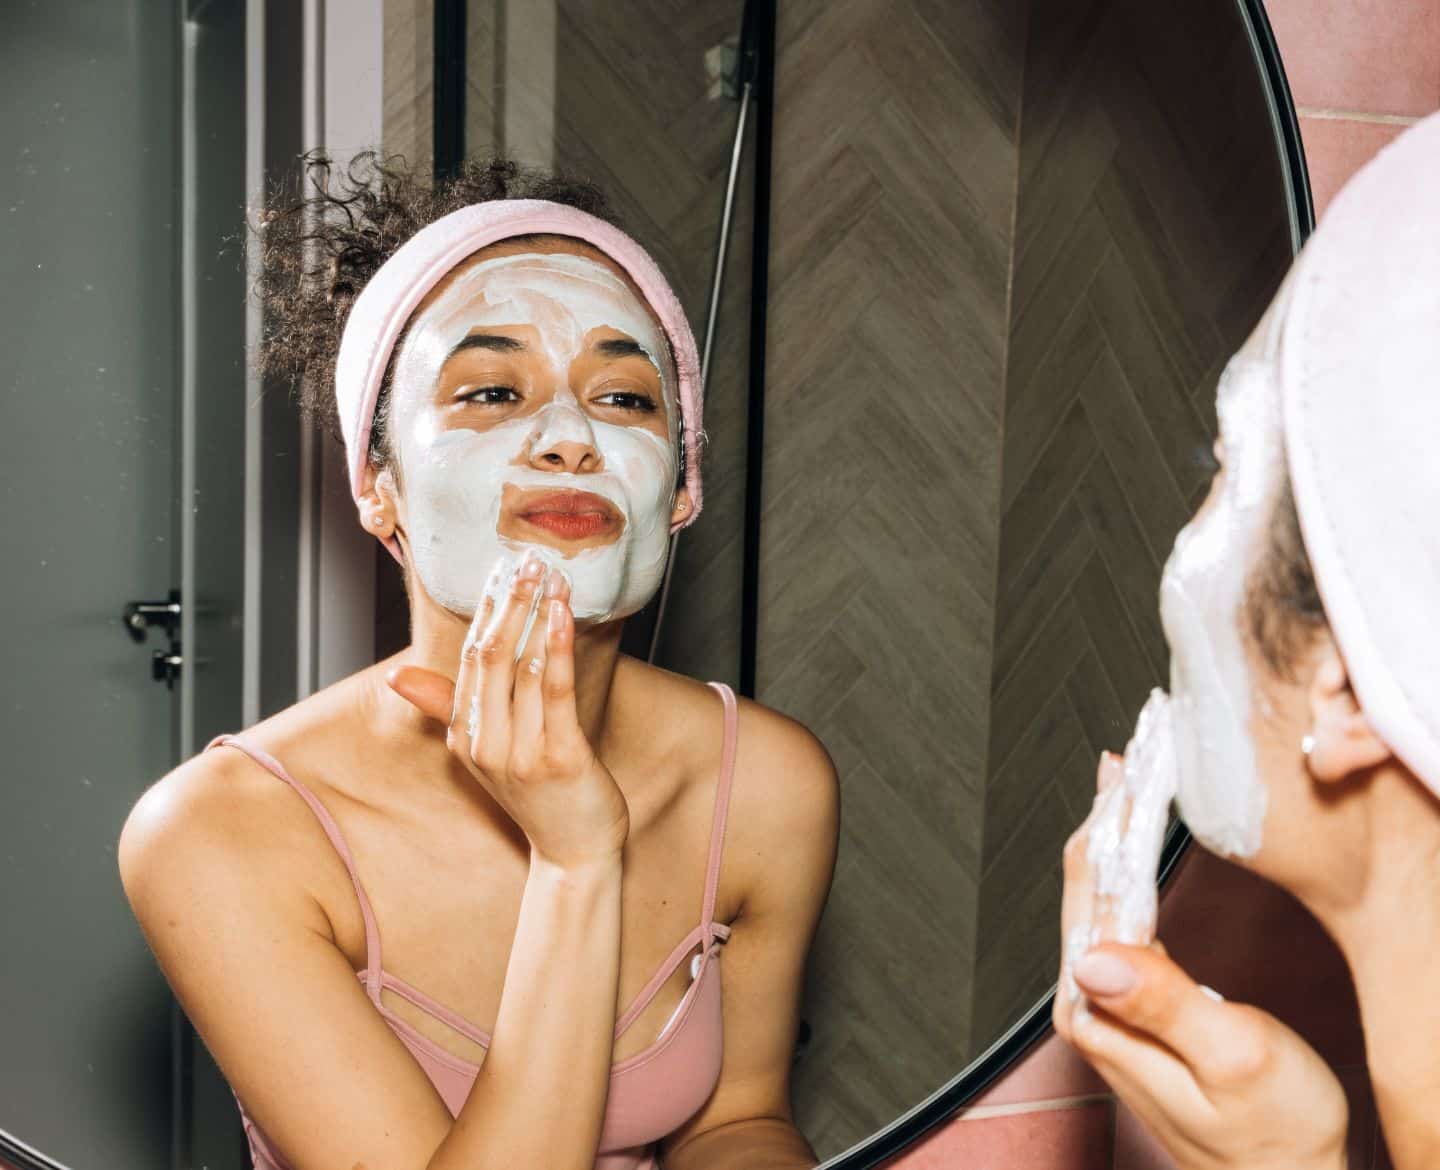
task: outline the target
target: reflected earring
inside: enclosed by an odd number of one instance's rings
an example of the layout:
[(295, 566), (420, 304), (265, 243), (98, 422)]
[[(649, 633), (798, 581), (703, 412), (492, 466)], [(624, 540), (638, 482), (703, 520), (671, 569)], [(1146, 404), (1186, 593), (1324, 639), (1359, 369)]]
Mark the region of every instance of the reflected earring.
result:
[(1309, 759), (1316, 745), (1316, 737), (1312, 734), (1306, 734), (1302, 738), (1300, 747), (1303, 755)]

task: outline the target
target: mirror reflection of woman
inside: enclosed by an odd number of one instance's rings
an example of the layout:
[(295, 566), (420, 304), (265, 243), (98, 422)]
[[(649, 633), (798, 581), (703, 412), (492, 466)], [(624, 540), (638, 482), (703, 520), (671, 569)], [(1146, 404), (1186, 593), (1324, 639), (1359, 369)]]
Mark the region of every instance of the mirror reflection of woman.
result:
[[(1191, 643), (1172, 637), (1172, 681), (1202, 674), (1223, 640), (1244, 648), (1237, 679), (1211, 689), (1237, 728), (1210, 727), (1202, 738), (1209, 766), (1194, 769), (1190, 800), (1181, 768), (1180, 810), (1201, 842), (1290, 891), (1325, 928), (1347, 960), (1359, 1002), (1371, 1087), (1395, 1170), (1440, 1166), (1440, 869), (1440, 511), (1440, 392), (1440, 210), (1440, 113), (1406, 130), (1357, 173), (1333, 201), (1261, 320), (1221, 380), (1221, 472), (1166, 567), (1174, 588), (1203, 600), (1212, 637)], [(1104, 942), (1073, 965), (1073, 976), (1093, 1012), (1057, 995), (1056, 1029), (1091, 1060), (1185, 1170), (1338, 1170), (1346, 1165), (1348, 1109), (1338, 1078), (1304, 1040), (1264, 1010), (1223, 1001), (1171, 962), (1162, 949)], [(1087, 834), (1094, 815), (1067, 845), (1064, 938), (1088, 913), (1097, 881)], [(1234, 590), (1211, 590), (1181, 549), (1212, 541), (1211, 582), (1228, 577)], [(1102, 796), (1127, 779), (1121, 758), (1110, 756), (1098, 768)], [(1241, 481), (1263, 486), (1242, 509), (1231, 506)], [(1268, 434), (1274, 461), (1252, 458)]]
[(640, 284), (664, 279), (628, 237), (625, 262), (584, 237), (517, 227), (436, 272), (383, 360), (373, 415), (347, 388), (348, 362), (382, 343), (370, 323), (399, 308), (362, 299), (416, 257), (425, 228), (443, 235), (476, 204), (541, 200), (603, 239), (612, 216), (594, 187), (491, 161), (432, 191), (401, 166), (375, 161), (340, 178), (312, 159), (316, 195), (269, 217), (264, 229), (265, 369), (300, 376), (307, 408), (348, 440), (359, 522), (400, 560), (410, 604), (411, 642), (404, 650), (210, 746), (153, 785), (135, 806), (120, 840), (120, 866), (128, 898), (171, 987), (237, 1096), (257, 1167), (473, 1170), (483, 1166), (643, 1168), (812, 1167), (819, 1161), (793, 1122), (788, 1090), (805, 962), (834, 870), (839, 790), (830, 756), (807, 729), (777, 711), (620, 653), (622, 624), (658, 591), (671, 536), (699, 513), (699, 411), (684, 315), (650, 303)]

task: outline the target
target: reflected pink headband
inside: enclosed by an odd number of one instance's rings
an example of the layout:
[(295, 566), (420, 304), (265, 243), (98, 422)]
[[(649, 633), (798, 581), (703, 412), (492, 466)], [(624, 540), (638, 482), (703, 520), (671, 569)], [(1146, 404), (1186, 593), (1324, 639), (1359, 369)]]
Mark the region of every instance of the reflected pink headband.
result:
[[(419, 303), (452, 268), (486, 245), (515, 236), (543, 233), (575, 237), (593, 245), (618, 262), (635, 282), (665, 331), (677, 369), (682, 441), (691, 506), (687, 517), (671, 526), (672, 534), (692, 524), (701, 511), (700, 451), (703, 440), (700, 366), (696, 344), (683, 307), (658, 267), (640, 244), (613, 224), (571, 206), (539, 199), (492, 200), (463, 207), (424, 227), (400, 247), (370, 278), (350, 309), (336, 362), (336, 393), (353, 498), (359, 503), (377, 397), (397, 339)], [(384, 543), (397, 561), (402, 559), (398, 541), (392, 536)]]
[(1297, 257), (1293, 291), (1282, 318), (1280, 365), (1285, 443), (1296, 508), (1326, 616), (1362, 708), (1377, 733), (1429, 788), (1440, 796), (1440, 373), (1440, 116), (1437, 112), (1404, 131), (1355, 174), (1334, 199)]

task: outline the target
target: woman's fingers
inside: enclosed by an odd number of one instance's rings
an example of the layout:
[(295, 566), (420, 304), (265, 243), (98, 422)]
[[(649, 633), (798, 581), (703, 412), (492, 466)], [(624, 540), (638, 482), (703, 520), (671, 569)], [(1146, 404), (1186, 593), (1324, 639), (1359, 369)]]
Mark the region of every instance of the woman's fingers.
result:
[(1090, 813), (1068, 840), (1063, 853), (1063, 884), (1061, 913), (1062, 953), (1061, 972), (1052, 1014), (1053, 1023), (1062, 1037), (1068, 1039), (1070, 1021), (1080, 994), (1071, 974), (1071, 966), (1097, 940), (1096, 903), (1093, 875), (1089, 858), (1090, 830), (1107, 802), (1122, 794), (1113, 791), (1123, 776), (1123, 757), (1107, 752), (1102, 754), (1097, 765), (1097, 794)]
[(1175, 1053), (1202, 1086), (1224, 1087), (1253, 1073), (1264, 1060), (1267, 1038), (1261, 1016), (1250, 1009), (1213, 998), (1171, 959), (1148, 948), (1108, 944), (1094, 948), (1073, 968), (1076, 981), (1095, 1005), (1136, 1033), (1154, 1038)]
[(1191, 1070), (1178, 1056), (1152, 1038), (1098, 1008), (1076, 1016), (1071, 1043), (1139, 1117), (1173, 1151), (1175, 1137), (1201, 1130), (1212, 1113), (1211, 1106)]
[(477, 729), (473, 724), (479, 717), (476, 686), (479, 672), (478, 662), (480, 641), (493, 616), (497, 597), (505, 576), (506, 561), (503, 557), (493, 567), (482, 592), (482, 597), (473, 615), (462, 647), (450, 719), (450, 740), (454, 743), (465, 743), (470, 741)]
[(1123, 754), (1107, 751), (1103, 751), (1097, 766), (1097, 791), (1101, 793), (1105, 792), (1123, 781), (1125, 758)]
[(471, 741), (472, 760), (487, 773), (501, 775), (508, 766), (516, 650), (534, 605), (544, 564), (532, 551), (526, 555), (479, 643), (478, 668), (478, 688), (479, 724)]
[(473, 616), (462, 650), (459, 668), (455, 682), (440, 674), (414, 665), (403, 665), (392, 669), (386, 676), (386, 684), (428, 716), (464, 733), (469, 713), (469, 699), (474, 683), (476, 654), (478, 650), (478, 640), (494, 609), (494, 595), (501, 578), (502, 561), (491, 572), (482, 595), (482, 599)]
[(559, 593), (545, 602), (546, 644), (546, 665), (542, 682), (545, 734), (548, 744), (558, 748), (573, 748), (584, 738), (579, 723), (574, 690), (574, 646), (575, 630), (568, 583), (563, 583)]
[(414, 665), (404, 665), (392, 669), (386, 676), (386, 682), (395, 692), (415, 705), (422, 713), (443, 723), (449, 723), (455, 692), (455, 684), (441, 674)]
[(551, 569), (543, 579), (534, 619), (516, 665), (511, 720), (510, 772), (522, 780), (530, 775), (545, 746), (542, 683), (546, 660), (547, 626), (545, 616), (548, 602), (557, 595), (563, 584), (563, 578), (558, 570)]

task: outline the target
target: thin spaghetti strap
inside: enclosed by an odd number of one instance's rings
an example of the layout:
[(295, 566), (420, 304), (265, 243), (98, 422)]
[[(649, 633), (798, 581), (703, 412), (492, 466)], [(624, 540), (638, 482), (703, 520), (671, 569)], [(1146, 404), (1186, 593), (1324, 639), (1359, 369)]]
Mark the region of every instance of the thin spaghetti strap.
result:
[(703, 900), (701, 925), (707, 950), (712, 943), (716, 932), (712, 926), (725, 828), (734, 766), (738, 724), (736, 699), (730, 687), (726, 683), (713, 681), (707, 684), (718, 691), (724, 703), (724, 734)]
[(348, 871), (360, 905), (365, 928), (367, 965), (365, 973), (367, 993), (374, 1002), (379, 1003), (381, 962), (381, 951), (379, 931), (370, 902), (359, 879), (352, 854), (337, 824), (325, 806), (311, 790), (296, 780), (273, 755), (230, 734), (221, 734), (211, 740), (204, 750), (220, 745), (228, 745), (239, 749), (295, 789), (311, 808)]

